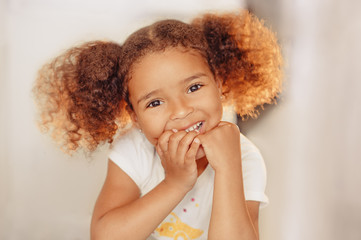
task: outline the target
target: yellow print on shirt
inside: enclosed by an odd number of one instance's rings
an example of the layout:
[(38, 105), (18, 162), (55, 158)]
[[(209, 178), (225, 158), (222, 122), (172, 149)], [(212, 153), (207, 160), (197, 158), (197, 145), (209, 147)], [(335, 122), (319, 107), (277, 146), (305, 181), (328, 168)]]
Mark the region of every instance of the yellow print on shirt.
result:
[(165, 222), (160, 225), (156, 230), (159, 234), (161, 236), (169, 237), (174, 239), (175, 240), (190, 240), (195, 239), (199, 237), (203, 234), (203, 230), (193, 228), (186, 224), (181, 221), (177, 215), (173, 212), (170, 214), (175, 217), (176, 221), (174, 222)]

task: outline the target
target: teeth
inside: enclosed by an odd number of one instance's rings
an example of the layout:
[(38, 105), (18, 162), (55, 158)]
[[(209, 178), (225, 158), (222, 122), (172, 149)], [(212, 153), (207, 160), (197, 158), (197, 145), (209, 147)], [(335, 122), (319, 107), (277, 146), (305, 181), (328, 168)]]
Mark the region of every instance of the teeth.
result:
[(197, 132), (202, 124), (202, 122), (199, 122), (194, 125), (185, 130), (187, 132), (188, 132), (192, 131), (197, 130)]

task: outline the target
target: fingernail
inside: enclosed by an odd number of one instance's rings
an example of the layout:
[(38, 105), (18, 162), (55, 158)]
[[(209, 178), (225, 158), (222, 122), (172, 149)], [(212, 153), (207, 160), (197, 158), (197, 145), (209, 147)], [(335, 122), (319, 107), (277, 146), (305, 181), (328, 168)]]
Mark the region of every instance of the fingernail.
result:
[(171, 130), (175, 133), (179, 131), (177, 129), (173, 129)]
[(200, 140), (197, 138), (195, 138), (194, 141), (196, 143), (200, 143)]

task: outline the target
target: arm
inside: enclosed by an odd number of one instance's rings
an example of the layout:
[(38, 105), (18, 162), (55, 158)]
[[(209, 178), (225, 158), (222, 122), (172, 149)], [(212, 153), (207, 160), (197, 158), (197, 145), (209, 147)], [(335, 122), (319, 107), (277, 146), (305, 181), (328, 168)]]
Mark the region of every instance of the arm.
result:
[(242, 180), (242, 172), (237, 169), (233, 169), (235, 170), (215, 173), (215, 181), (213, 201), (211, 220), (209, 230), (209, 239), (222, 239), (222, 237), (227, 236), (227, 239), (258, 239), (258, 216), (259, 202), (245, 201)]
[(193, 186), (197, 178), (197, 169), (195, 160), (195, 156), (199, 147), (199, 142), (193, 142), (196, 133), (189, 134), (168, 132), (162, 135), (157, 146), (157, 150), (161, 158), (162, 164), (166, 173), (165, 179), (151, 191), (142, 197), (140, 197), (140, 192), (138, 187), (130, 177), (116, 165), (109, 160), (107, 177), (94, 209), (93, 217), (91, 227), (91, 238), (95, 240), (100, 239), (130, 239), (134, 240), (147, 238), (176, 206)]
[(140, 198), (140, 194), (139, 189), (130, 177), (111, 161), (109, 160), (107, 177), (94, 209), (91, 226), (91, 239), (117, 239), (121, 236), (122, 239), (146, 239), (170, 212), (181, 200), (186, 193), (172, 187), (163, 181), (146, 195)]
[(228, 239), (258, 239), (258, 211), (259, 203), (250, 201), (246, 202), (244, 196), (241, 155), (239, 129), (236, 125), (229, 123), (221, 122), (218, 126), (206, 134), (199, 137), (208, 160), (215, 172), (213, 203), (209, 231), (208, 239), (223, 239), (226, 235)]

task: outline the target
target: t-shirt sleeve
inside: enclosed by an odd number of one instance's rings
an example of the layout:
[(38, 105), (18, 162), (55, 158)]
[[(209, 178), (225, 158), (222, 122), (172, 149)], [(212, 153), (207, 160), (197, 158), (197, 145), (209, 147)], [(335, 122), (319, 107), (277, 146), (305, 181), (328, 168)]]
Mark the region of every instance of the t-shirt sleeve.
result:
[(266, 169), (263, 157), (257, 147), (249, 140), (241, 134), (241, 143), (242, 161), (243, 179), (245, 196), (246, 200), (259, 201), (262, 208), (268, 204), (268, 198), (265, 193), (265, 190), (267, 179)]
[(145, 169), (149, 169), (147, 158), (145, 150), (142, 146), (142, 140), (138, 137), (134, 131), (128, 133), (124, 136), (121, 137), (113, 143), (111, 147), (108, 155), (110, 160), (112, 161), (124, 171), (137, 185), (140, 188), (143, 183), (145, 178), (149, 175)]

